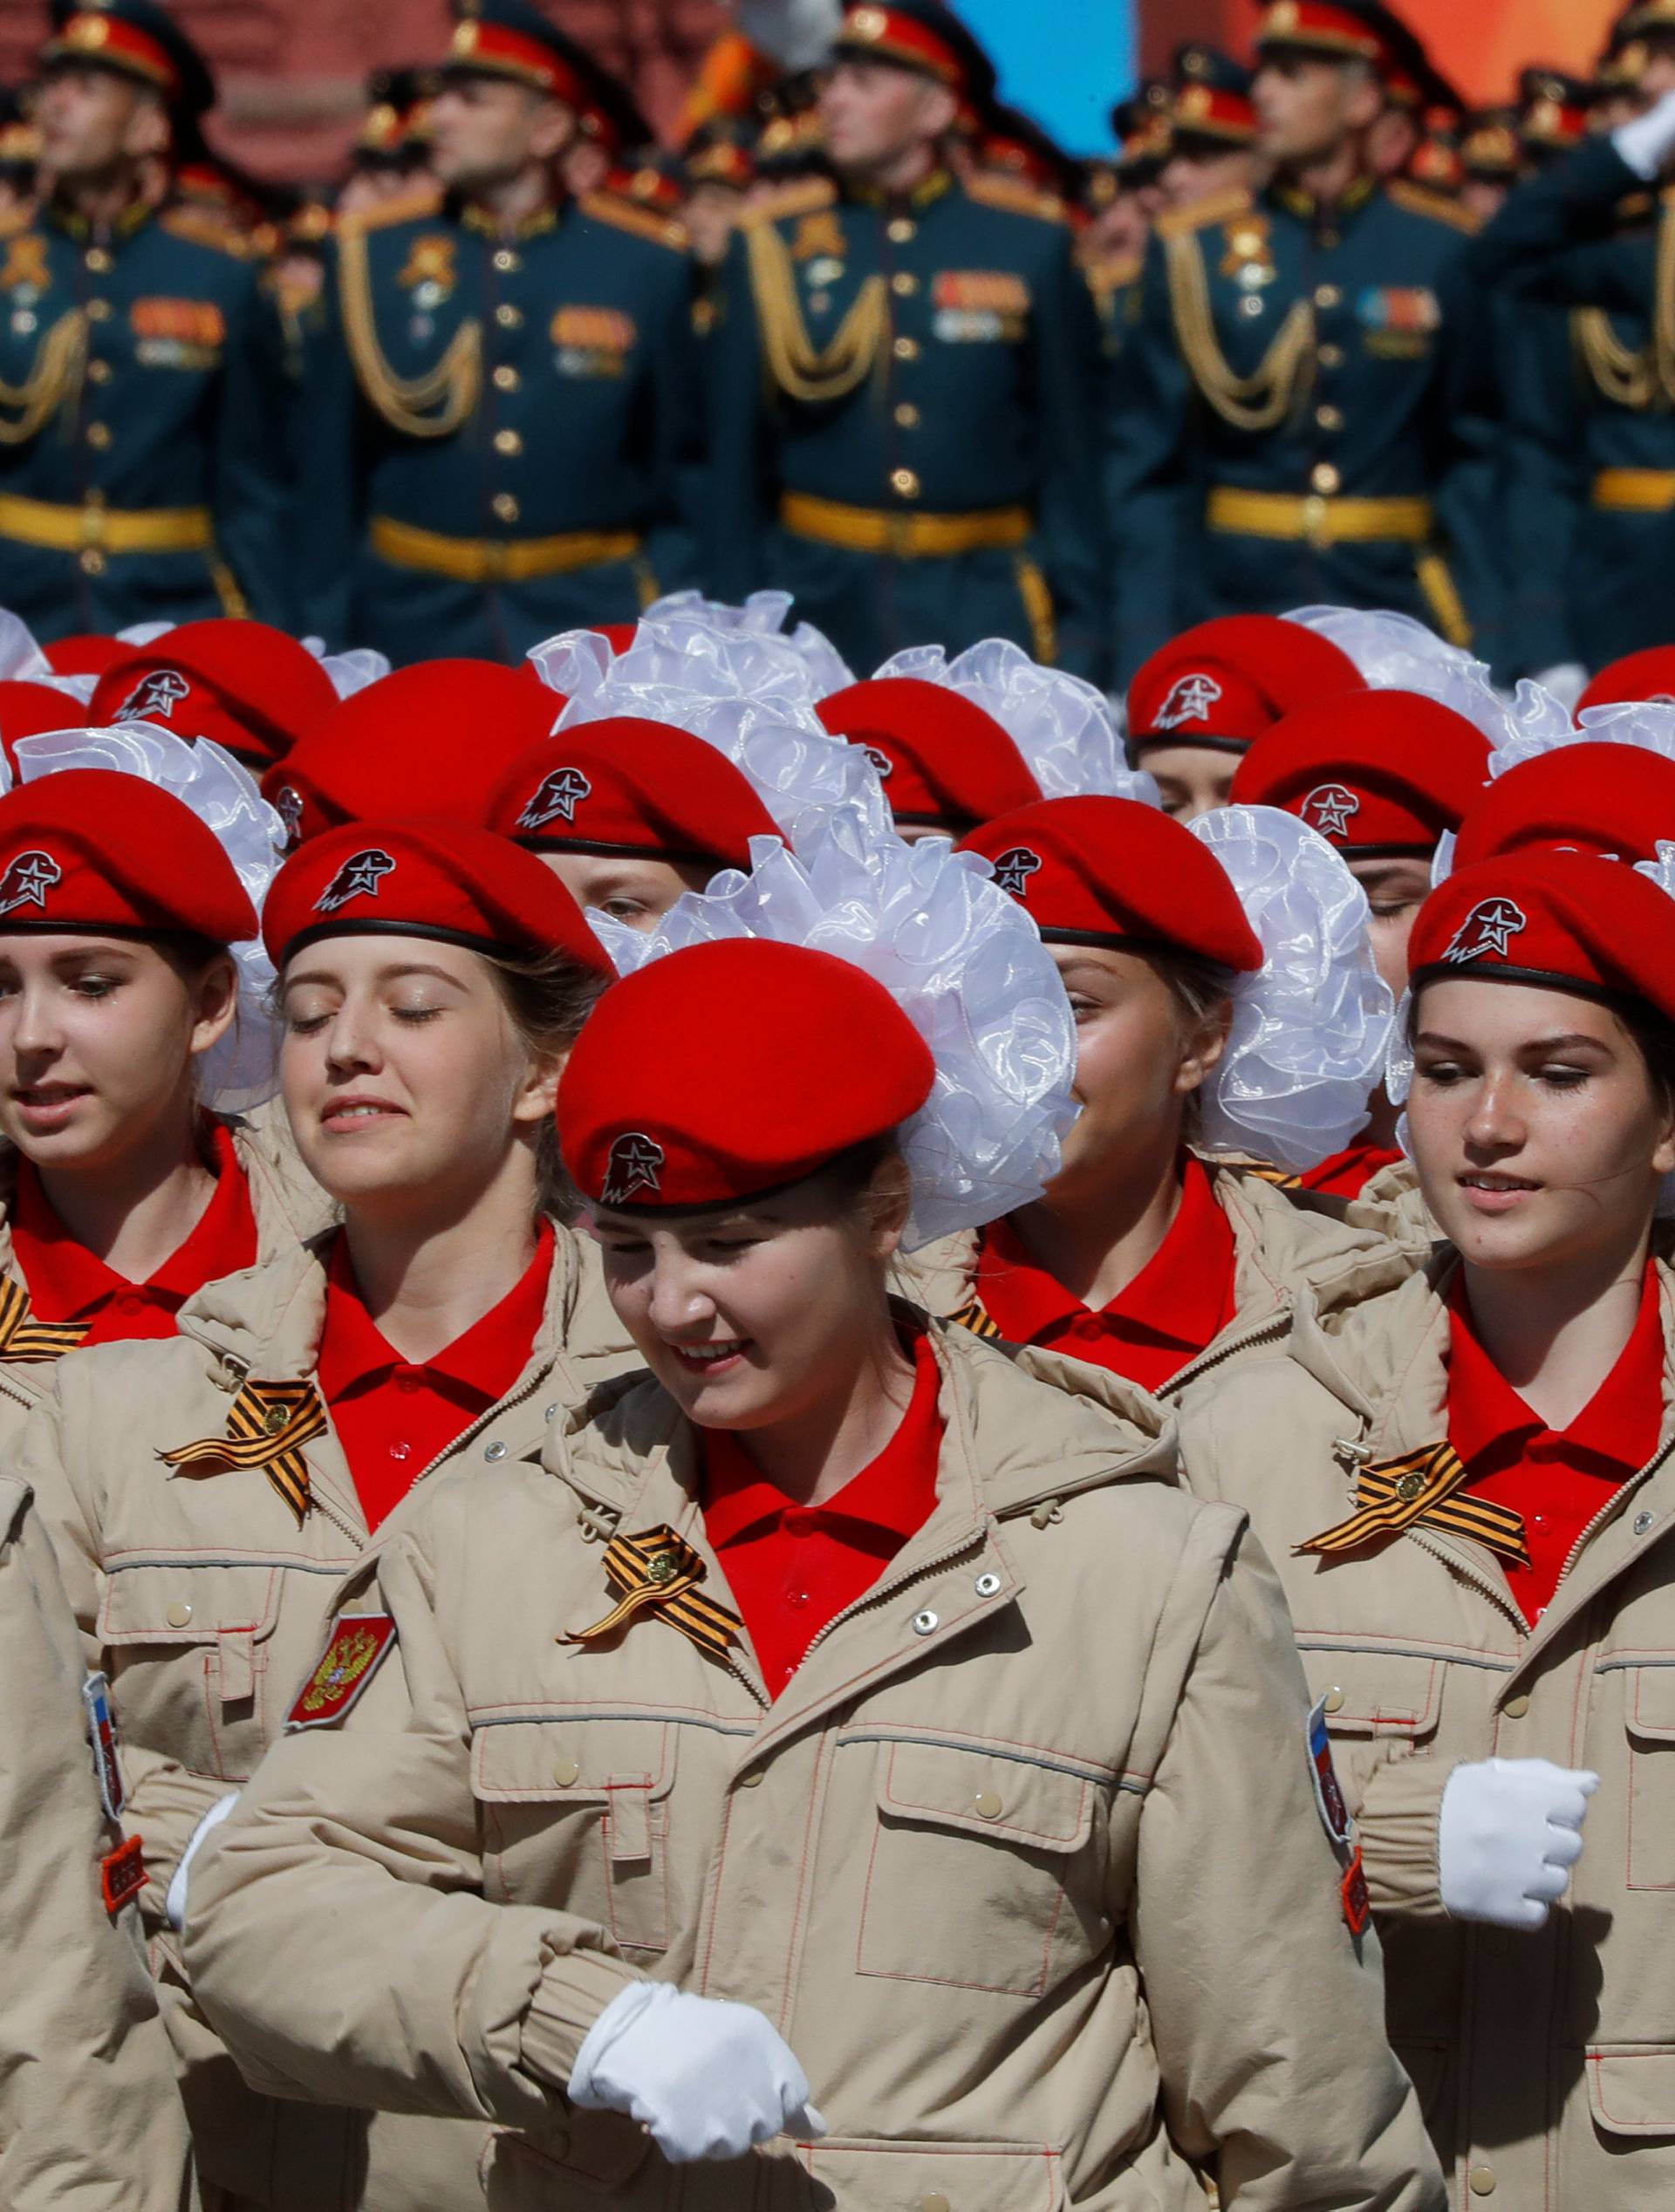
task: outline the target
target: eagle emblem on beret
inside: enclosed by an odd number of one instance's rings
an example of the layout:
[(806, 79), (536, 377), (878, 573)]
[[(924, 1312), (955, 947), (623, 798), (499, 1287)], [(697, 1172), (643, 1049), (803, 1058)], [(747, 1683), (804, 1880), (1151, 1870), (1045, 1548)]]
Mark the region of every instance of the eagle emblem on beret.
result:
[(1172, 686), (1152, 724), (1159, 731), (1172, 730), (1191, 722), (1208, 723), (1211, 708), (1223, 697), (1223, 687), (1210, 675), (1200, 672), (1182, 675)]
[(609, 1156), (605, 1182), (600, 1195), (600, 1203), (610, 1206), (627, 1204), (638, 1191), (659, 1194), (666, 1157), (663, 1148), (643, 1132), (626, 1132), (614, 1139)]
[(10, 863), (0, 879), (0, 915), (7, 915), (31, 905), (44, 911), (47, 891), (63, 880), (63, 870), (54, 858), (44, 850), (34, 850), (21, 853)]
[(567, 824), (573, 823), (578, 805), (592, 795), (592, 784), (583, 772), (571, 766), (549, 773), (518, 817), (516, 827), (531, 832), (558, 818)]
[(190, 696), (191, 683), (176, 670), (164, 669), (152, 672), (141, 679), (118, 711), (117, 720), (172, 719), (175, 707)]
[(1027, 847), (1013, 847), (997, 857), (995, 863), (995, 879), (1002, 890), (1022, 900), (1027, 897), (1029, 878), (1041, 870), (1043, 864), (1040, 855)]
[(1328, 782), (1312, 789), (1302, 802), (1302, 819), (1325, 837), (1346, 837), (1350, 818), (1360, 811), (1361, 800), (1341, 784)]
[(1492, 956), (1506, 959), (1508, 954), (1510, 939), (1528, 927), (1528, 918), (1515, 902), (1508, 898), (1499, 897), (1480, 901), (1465, 918), (1441, 957), (1446, 961), (1460, 965)]
[(315, 903), (316, 912), (332, 913), (357, 897), (374, 898), (380, 895), (382, 881), (395, 869), (395, 859), (382, 849), (368, 848), (354, 855), (343, 864)]

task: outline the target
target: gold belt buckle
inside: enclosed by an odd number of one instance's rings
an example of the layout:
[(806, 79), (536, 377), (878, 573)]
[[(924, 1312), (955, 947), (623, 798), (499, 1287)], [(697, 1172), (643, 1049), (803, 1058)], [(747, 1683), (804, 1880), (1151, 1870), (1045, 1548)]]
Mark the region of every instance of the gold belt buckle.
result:
[(83, 506), (80, 515), (80, 533), (83, 548), (86, 550), (102, 549), (106, 542), (107, 516), (103, 505), (90, 501)]
[(913, 550), (914, 515), (892, 513), (888, 517), (888, 543), (890, 554), (896, 558), (907, 558)]
[(509, 544), (491, 540), (484, 543), (485, 583), (496, 584), (506, 582), (509, 570), (511, 548)]
[(1303, 534), (1309, 545), (1316, 550), (1322, 550), (1330, 543), (1330, 510), (1326, 498), (1318, 495), (1305, 495), (1302, 504)]

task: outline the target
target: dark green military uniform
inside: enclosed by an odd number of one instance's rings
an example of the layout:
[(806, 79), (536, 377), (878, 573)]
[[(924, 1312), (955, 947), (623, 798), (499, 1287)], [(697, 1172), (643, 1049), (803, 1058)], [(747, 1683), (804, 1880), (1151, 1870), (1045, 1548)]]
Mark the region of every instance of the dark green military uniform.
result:
[[(1550, 338), (1542, 355), (1525, 350), (1518, 419), (1554, 475), (1574, 477), (1578, 507), (1563, 584), (1569, 597), (1568, 652), (1594, 669), (1627, 653), (1668, 641), (1675, 628), (1669, 574), (1675, 561), (1675, 361), (1664, 338), (1675, 314), (1675, 285), (1668, 275), (1675, 238), (1675, 195), (1651, 195), (1607, 140), (1596, 140), (1514, 194), (1470, 249), (1473, 273), (1481, 283), (1501, 285), (1515, 306), (1568, 317), (1569, 355), (1555, 367)], [(1552, 570), (1556, 548), (1550, 536), (1535, 547), (1542, 573)], [(1549, 584), (1539, 604), (1549, 604), (1555, 587)]]
[(1092, 304), (1058, 201), (1008, 181), (978, 176), (963, 184), (940, 167), (904, 198), (844, 192), (824, 179), (793, 186), (749, 218), (731, 250), (712, 350), (712, 587), (727, 598), (778, 584), (862, 673), (903, 646), (934, 641), (954, 652), (987, 636), (1003, 636), (1081, 674), (1100, 673), (1104, 553), (1093, 425), (1097, 344)]
[(284, 624), (291, 615), (282, 535), (284, 491), (273, 456), (283, 391), (279, 324), (238, 239), (213, 221), (182, 209), (155, 215), (136, 206), (129, 220), (97, 239), (75, 218), (55, 208), (0, 232), (0, 602), (23, 617), (39, 638), (244, 611)]
[[(283, 624), (291, 618), (283, 533), (285, 490), (275, 428), (284, 403), (280, 329), (245, 242), (222, 218), (181, 202), (156, 208), (138, 187), (125, 215), (95, 232), (66, 200), (0, 224), (0, 598), (42, 638), (243, 611)], [(152, 0), (53, 0), (46, 69), (113, 73), (140, 85), (165, 106), (178, 154), (198, 146), (197, 119), (214, 99), (214, 86), (197, 51)]]
[(604, 197), (552, 205), (505, 238), (475, 209), (431, 195), (345, 224), (333, 249), (324, 310), (328, 328), (305, 348), (302, 499), (311, 551), (306, 621), (333, 644), (375, 646), (400, 664), (444, 654), (514, 659), (562, 628), (632, 620), (651, 597), (696, 581), (694, 543), (678, 517), (678, 471), (697, 399), (689, 266), (681, 233), (665, 219)]
[(1147, 258), (1141, 330), (1126, 352), (1132, 384), (1111, 422), (1111, 500), (1122, 550), (1119, 616), (1125, 671), (1190, 623), (1220, 613), (1283, 611), (1319, 602), (1407, 611), (1465, 643), (1473, 598), (1488, 596), (1494, 525), (1480, 494), (1489, 463), (1493, 348), (1474, 321), (1463, 270), (1470, 217), (1417, 187), (1364, 181), (1331, 210), (1280, 184), (1163, 217)]

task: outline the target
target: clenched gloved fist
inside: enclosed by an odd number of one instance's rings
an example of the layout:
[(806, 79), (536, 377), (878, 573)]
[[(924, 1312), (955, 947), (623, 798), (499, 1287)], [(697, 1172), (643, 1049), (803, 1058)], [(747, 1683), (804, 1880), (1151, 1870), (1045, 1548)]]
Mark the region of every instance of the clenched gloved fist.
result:
[(646, 1982), (625, 1989), (600, 2015), (581, 2045), (569, 2083), (571, 2102), (588, 2109), (615, 2109), (640, 2121), (671, 2162), (734, 2158), (783, 2132), (808, 2140), (825, 2134), (825, 2123), (808, 2102), (809, 2084), (793, 2053), (765, 2017), (749, 2005), (691, 1996), (670, 1984)]
[(1542, 1758), (1495, 1759), (1455, 1766), (1443, 1792), (1439, 1836), (1439, 1879), (1443, 1904), (1453, 1917), (1532, 1931), (1545, 1925), (1551, 1904), (1562, 1895), (1583, 1847), (1581, 1829), (1599, 1777), (1591, 1772), (1564, 1770)]

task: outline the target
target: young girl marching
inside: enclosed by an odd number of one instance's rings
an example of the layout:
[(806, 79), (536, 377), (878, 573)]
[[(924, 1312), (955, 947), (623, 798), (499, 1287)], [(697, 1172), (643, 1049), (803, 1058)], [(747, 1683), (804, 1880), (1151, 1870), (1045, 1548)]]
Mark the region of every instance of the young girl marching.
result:
[(1377, 1975), (1357, 1961), (1308, 1778), (1302, 1688), (1270, 1574), (1230, 1514), (1197, 1512), (1166, 1484), (1172, 1457), (1150, 1402), (1109, 1376), (1049, 1387), (969, 1335), (890, 1299), (889, 1265), (905, 1234), (984, 1211), (1006, 1041), (1059, 1064), (1039, 946), (1004, 929), (992, 885), (964, 874), (967, 919), (1000, 965), (967, 997), (946, 934), (891, 937), (939, 1054), (875, 976), (803, 943), (701, 942), (654, 959), (609, 991), (564, 1072), (557, 1110), (566, 1164), (591, 1207), (612, 1301), (650, 1369), (553, 1423), (544, 1461), (434, 1496), (356, 1585), (283, 1742), (195, 1870), (188, 1941), (201, 1993), (250, 2077), (277, 2093), (472, 2117), (496, 2129), (481, 2184), (426, 2195), (435, 2212), (606, 2202), (630, 2212), (974, 2205), (1185, 2212), (1203, 2202), (1199, 2161), (1237, 2212), (1315, 2202), (1441, 2212), (1415, 2105), (1380, 2040)]
[(560, 1220), (550, 1111), (559, 1068), (609, 969), (571, 896), (539, 861), (482, 830), (373, 824), (324, 832), (284, 868), (267, 899), (263, 931), (279, 979), (282, 1096), (302, 1161), (341, 1210), (341, 1226), (210, 1285), (180, 1310), (170, 1342), (112, 1346), (61, 1363), (55, 1391), (31, 1418), (18, 1456), (56, 1539), (92, 1666), (108, 1675), (127, 1769), (129, 1832), (143, 1839), (147, 1916), (205, 2177), (242, 2201), (318, 2211), (358, 2166), (406, 2174), (411, 2195), (431, 2161), (473, 2163), (481, 2137), (414, 2146), (401, 2133), (368, 2144), (354, 2114), (280, 2112), (251, 2097), (190, 2009), (166, 1919), (177, 1917), (181, 1864), (207, 1814), (256, 1769), (317, 1649), (337, 1582), (408, 1509), (411, 1494), (537, 1452), (550, 1417), (632, 1358), (581, 1242)]
[(1675, 899), (1630, 864), (1575, 853), (1528, 850), (1485, 858), (1452, 876), (1427, 901), (1412, 932), (1411, 1144), (1424, 1199), (1447, 1242), (1398, 1290), (1328, 1314), (1300, 1310), (1291, 1336), (1188, 1413), (1182, 1444), (1195, 1484), (1245, 1506), (1284, 1577), (1310, 1683), (1337, 1749), (1386, 1951), (1389, 2024), (1460, 2195), (1549, 2208), (1662, 2206), (1675, 2184), (1675, 2075), (1669, 2025), (1675, 1651), (1669, 1599), (1675, 1284), (1659, 1204), (1675, 1156)]

